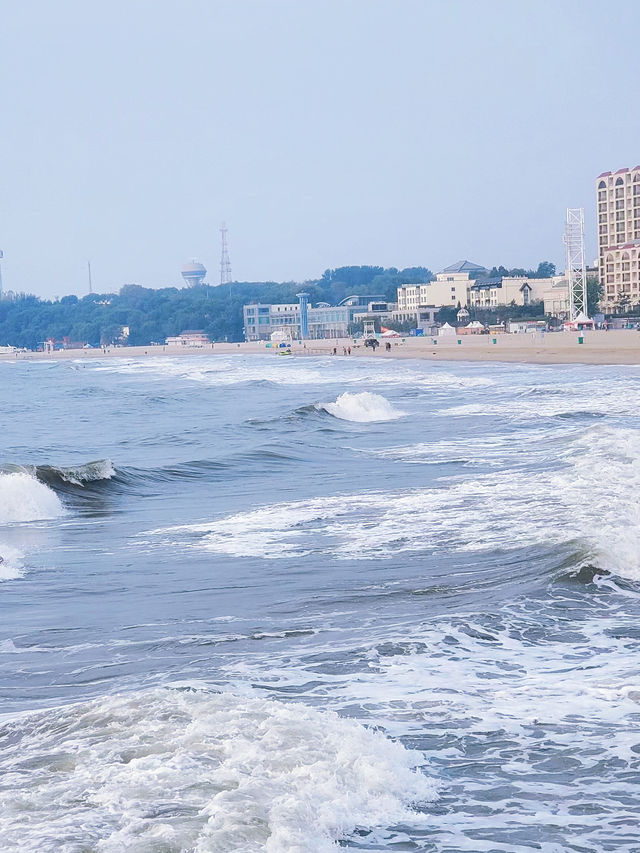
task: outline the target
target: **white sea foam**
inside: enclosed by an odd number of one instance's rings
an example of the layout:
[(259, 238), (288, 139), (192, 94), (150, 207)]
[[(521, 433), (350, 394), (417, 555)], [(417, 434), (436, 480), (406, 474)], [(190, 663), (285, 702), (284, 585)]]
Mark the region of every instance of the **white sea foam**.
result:
[(488, 403), (486, 399), (468, 401), (450, 408), (440, 410), (440, 415), (486, 418), (504, 417), (511, 421), (530, 422), (545, 417), (553, 418), (573, 416), (583, 414), (602, 417), (614, 415), (636, 415), (640, 405), (640, 384), (633, 377), (615, 382), (590, 377), (589, 382), (541, 384), (535, 386), (525, 385), (519, 393), (495, 397)]
[(150, 532), (164, 543), (201, 547), (217, 553), (264, 558), (301, 557), (313, 553), (325, 553), (337, 559), (364, 559), (443, 548), (453, 551), (501, 551), (542, 543), (551, 544), (579, 540), (603, 568), (633, 579), (640, 579), (640, 509), (635, 497), (640, 489), (640, 436), (637, 431), (596, 426), (587, 430), (557, 456), (558, 468), (546, 472), (495, 472), (474, 478), (442, 478), (436, 487), (343, 494), (275, 504), (202, 523), (163, 528)]
[(24, 555), (22, 551), (0, 540), (0, 581), (14, 579), (23, 576), (23, 561)]
[(24, 715), (0, 727), (0, 741), (5, 741), (0, 758), (1, 836), (5, 848), (28, 853), (63, 853), (90, 848), (103, 853), (145, 853), (149, 851), (210, 853), (330, 853), (336, 841), (360, 827), (386, 826), (409, 817), (409, 804), (434, 798), (434, 786), (423, 774), (412, 770), (422, 757), (353, 721), (293, 704), (202, 691), (158, 689)]
[(63, 507), (55, 492), (26, 472), (0, 473), (0, 524), (41, 520), (59, 517), (63, 514)]
[(354, 359), (317, 356), (291, 359), (277, 359), (273, 355), (225, 356), (212, 354), (208, 355), (173, 357), (168, 356), (142, 359), (112, 359), (85, 366), (97, 371), (134, 376), (145, 381), (171, 379), (213, 386), (229, 386), (254, 381), (265, 381), (280, 385), (302, 386), (335, 384), (386, 385), (447, 391), (488, 387), (496, 384), (494, 379), (478, 375), (470, 376), (458, 375), (422, 361), (384, 361), (362, 358)]
[(387, 399), (380, 395), (366, 391), (356, 393), (346, 392), (338, 396), (336, 401), (317, 405), (330, 414), (340, 419), (357, 422), (377, 422), (394, 420), (402, 417), (407, 413), (395, 409)]

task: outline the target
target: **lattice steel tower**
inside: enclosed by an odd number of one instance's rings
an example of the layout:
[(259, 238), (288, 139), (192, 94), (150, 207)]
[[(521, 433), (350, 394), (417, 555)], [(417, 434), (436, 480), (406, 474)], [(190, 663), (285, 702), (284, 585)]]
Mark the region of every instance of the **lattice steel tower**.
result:
[(569, 289), (569, 319), (573, 320), (580, 315), (587, 316), (587, 286), (584, 241), (584, 208), (568, 208), (564, 236), (564, 240), (566, 247), (566, 265)]
[(231, 283), (232, 279), (232, 275), (227, 242), (227, 232), (228, 230), (224, 221), (220, 229), (221, 239), (220, 279), (220, 284), (222, 285)]

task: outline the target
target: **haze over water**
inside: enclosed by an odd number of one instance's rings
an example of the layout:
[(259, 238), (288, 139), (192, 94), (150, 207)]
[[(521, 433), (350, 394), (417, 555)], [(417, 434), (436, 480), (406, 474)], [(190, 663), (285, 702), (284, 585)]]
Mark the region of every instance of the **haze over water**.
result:
[(638, 850), (637, 815), (640, 805), (640, 570), (638, 522), (640, 369), (633, 367), (482, 365), (267, 355), (1, 364), (3, 452), (0, 461), (0, 792), (2, 849), (39, 853), (186, 851), (312, 853), (334, 849), (493, 853)]

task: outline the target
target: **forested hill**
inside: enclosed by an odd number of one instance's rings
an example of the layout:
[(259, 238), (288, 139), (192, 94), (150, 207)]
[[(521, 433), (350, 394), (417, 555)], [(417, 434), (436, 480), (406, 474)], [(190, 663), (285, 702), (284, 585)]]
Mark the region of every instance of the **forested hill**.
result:
[(252, 301), (269, 303), (296, 302), (296, 294), (302, 289), (310, 293), (312, 303), (323, 301), (335, 304), (348, 295), (370, 293), (395, 301), (397, 288), (399, 284), (432, 280), (431, 272), (427, 268), (417, 267), (401, 270), (372, 266), (355, 266), (326, 270), (320, 279), (303, 282), (238, 282), (228, 286), (199, 286), (191, 288), (148, 289), (135, 285), (125, 285), (118, 293), (90, 294), (82, 298), (66, 296), (57, 301), (44, 300), (31, 295), (20, 295), (0, 300), (0, 345), (10, 345), (34, 349), (46, 339), (69, 337), (72, 341), (87, 342), (94, 346), (117, 341), (124, 325), (130, 328), (129, 345), (143, 345), (164, 341), (166, 337), (191, 329), (203, 330), (214, 340), (243, 341), (242, 305)]

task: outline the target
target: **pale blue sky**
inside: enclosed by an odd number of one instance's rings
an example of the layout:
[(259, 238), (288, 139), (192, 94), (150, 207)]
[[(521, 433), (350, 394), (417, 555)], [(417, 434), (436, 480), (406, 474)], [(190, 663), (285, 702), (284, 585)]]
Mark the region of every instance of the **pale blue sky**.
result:
[(640, 1), (620, 0), (613, 6), (600, 0), (147, 0), (0, 0), (0, 239), (5, 287), (46, 296), (86, 292), (86, 261), (91, 258), (95, 291), (113, 290), (130, 281), (153, 287), (180, 284), (179, 267), (191, 256), (203, 261), (217, 284), (220, 221), (227, 220), (234, 279), (311, 279), (329, 266), (366, 263), (400, 267), (423, 264), (437, 270), (463, 257), (485, 265), (530, 266), (545, 258), (563, 264), (562, 229), (566, 206), (586, 207), (589, 260), (595, 256), (594, 178), (602, 171), (640, 163), (639, 55)]

